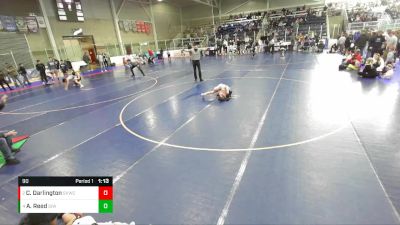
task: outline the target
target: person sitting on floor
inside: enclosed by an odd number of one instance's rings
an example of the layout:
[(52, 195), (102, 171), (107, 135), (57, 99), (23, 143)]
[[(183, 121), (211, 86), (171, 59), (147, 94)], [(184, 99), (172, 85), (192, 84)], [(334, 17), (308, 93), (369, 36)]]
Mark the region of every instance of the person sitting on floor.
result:
[(229, 101), (231, 97), (232, 93), (232, 91), (228, 85), (222, 83), (217, 86), (213, 88), (213, 90), (206, 92), (201, 94), (201, 96), (211, 95), (212, 94), (216, 94), (217, 99), (220, 101)]
[(351, 59), (346, 61), (347, 65), (347, 69), (350, 70), (358, 70), (361, 64), (362, 60), (362, 54), (361, 56), (360, 51), (361, 50), (357, 49), (354, 54), (353, 54)]
[(376, 69), (373, 65), (373, 58), (368, 58), (366, 61), (364, 68), (360, 71), (358, 73), (361, 77), (368, 78), (374, 78), (378, 75)]
[(347, 69), (351, 70), (352, 69), (357, 70), (361, 63), (362, 59), (362, 57), (358, 49), (358, 54), (357, 52), (353, 53), (350, 51), (346, 51), (345, 54), (344, 59), (343, 57), (341, 65), (339, 65), (339, 70), (343, 70)]
[[(8, 165), (12, 165), (20, 163), (20, 161), (16, 159), (12, 151), (12, 137), (17, 135), (17, 132), (14, 130), (10, 131), (0, 131), (0, 150), (2, 153)], [(7, 101), (8, 97), (7, 95), (3, 95), (0, 99), (0, 111), (4, 108)]]
[(395, 52), (394, 48), (389, 48), (386, 58), (385, 64), (386, 62), (386, 64), (395, 62), (396, 61), (395, 58)]
[(329, 53), (337, 53), (338, 49), (338, 47), (336, 43), (334, 43), (331, 47)]
[(325, 46), (323, 40), (320, 40), (318, 44), (317, 45), (317, 53), (322, 53)]
[(376, 69), (378, 73), (381, 73), (385, 66), (384, 60), (379, 53), (375, 53), (373, 56), (373, 65)]
[(382, 74), (380, 76), (381, 78), (386, 79), (391, 79), (394, 73), (394, 66), (393, 64), (389, 62), (388, 64), (387, 62), (387, 64), (382, 71)]

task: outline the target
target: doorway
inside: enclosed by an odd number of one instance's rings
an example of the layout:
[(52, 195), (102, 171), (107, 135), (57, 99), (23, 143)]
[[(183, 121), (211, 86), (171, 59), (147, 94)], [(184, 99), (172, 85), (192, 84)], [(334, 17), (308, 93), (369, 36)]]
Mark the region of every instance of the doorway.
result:
[(94, 40), (93, 35), (82, 35), (80, 36), (63, 36), (64, 50), (64, 52), (65, 58), (69, 59), (73, 61), (80, 61), (85, 52), (88, 53), (89, 56), (92, 64), (96, 62), (96, 51), (97, 53), (96, 45)]

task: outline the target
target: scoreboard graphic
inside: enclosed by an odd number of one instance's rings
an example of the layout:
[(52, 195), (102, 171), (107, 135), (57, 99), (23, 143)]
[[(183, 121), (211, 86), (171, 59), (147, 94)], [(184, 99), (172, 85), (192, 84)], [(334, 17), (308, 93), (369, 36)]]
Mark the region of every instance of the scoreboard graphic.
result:
[(78, 22), (83, 22), (84, 20), (84, 16), (82, 7), (81, 2), (81, 0), (56, 0), (56, 8), (58, 16), (59, 21)]
[(113, 181), (112, 177), (18, 177), (18, 213), (62, 213), (71, 212), (94, 213), (113, 213)]

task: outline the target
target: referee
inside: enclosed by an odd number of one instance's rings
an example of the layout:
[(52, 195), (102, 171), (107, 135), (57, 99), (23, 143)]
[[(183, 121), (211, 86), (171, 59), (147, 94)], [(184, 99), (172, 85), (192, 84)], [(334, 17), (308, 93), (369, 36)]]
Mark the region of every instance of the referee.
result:
[(191, 57), (192, 65), (193, 63), (194, 77), (196, 82), (197, 80), (197, 73), (196, 68), (198, 68), (199, 75), (200, 81), (203, 81), (202, 76), (200, 64), (201, 53), (197, 46), (195, 46), (194, 49), (190, 50), (189, 51)]

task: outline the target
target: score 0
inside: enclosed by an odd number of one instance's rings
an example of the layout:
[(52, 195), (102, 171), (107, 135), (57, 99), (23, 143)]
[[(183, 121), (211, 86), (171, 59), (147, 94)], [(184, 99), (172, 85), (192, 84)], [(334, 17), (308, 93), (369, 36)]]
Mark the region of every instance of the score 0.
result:
[(113, 209), (113, 190), (112, 186), (99, 186), (99, 213), (112, 213)]

